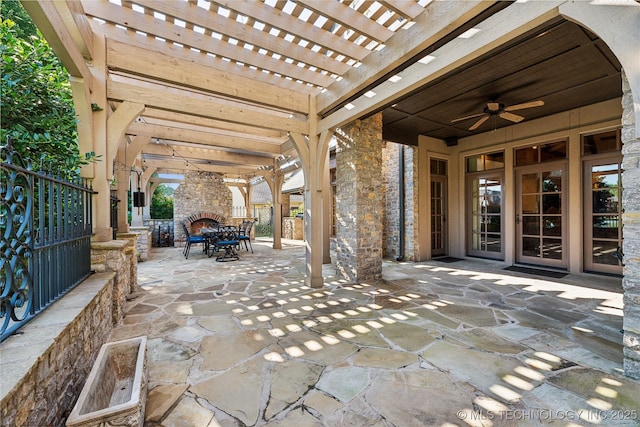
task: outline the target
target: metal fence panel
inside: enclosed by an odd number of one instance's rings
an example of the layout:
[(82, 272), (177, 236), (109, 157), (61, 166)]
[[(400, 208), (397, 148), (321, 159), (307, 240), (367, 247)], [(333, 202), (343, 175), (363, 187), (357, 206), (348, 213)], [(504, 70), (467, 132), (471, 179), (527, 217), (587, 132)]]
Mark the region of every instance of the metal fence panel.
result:
[(1, 167), (0, 172), (0, 225), (1, 229), (0, 252), (0, 341), (4, 340), (43, 310), (89, 276), (91, 267), (91, 252), (90, 243), (92, 231), (91, 197), (94, 191), (85, 183), (68, 182), (41, 171), (37, 173), (8, 145), (0, 148)]

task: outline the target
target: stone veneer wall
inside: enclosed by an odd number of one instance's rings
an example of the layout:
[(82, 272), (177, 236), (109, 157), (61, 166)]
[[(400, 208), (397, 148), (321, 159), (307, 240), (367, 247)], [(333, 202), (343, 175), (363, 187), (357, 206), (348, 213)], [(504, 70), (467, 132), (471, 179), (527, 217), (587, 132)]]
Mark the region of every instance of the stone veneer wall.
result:
[(14, 335), (3, 342), (0, 351), (3, 366), (1, 374), (2, 382), (2, 394), (0, 420), (2, 426), (59, 426), (64, 424), (76, 401), (101, 347), (106, 341), (112, 329), (112, 299), (115, 273), (102, 273), (91, 276), (25, 326), (21, 335)]
[(384, 208), (382, 190), (383, 186), (382, 175), (382, 117), (380, 113), (363, 120), (357, 120), (339, 130), (336, 134), (337, 141), (336, 156), (336, 265), (339, 272), (348, 280), (359, 281), (380, 278), (382, 271), (382, 236), (383, 232), (382, 215)]
[(20, 334), (14, 335), (4, 341), (0, 347), (0, 358), (3, 367), (0, 371), (0, 423), (4, 426), (63, 426), (81, 391), (101, 347), (108, 339), (114, 325), (120, 324), (124, 316), (126, 297), (137, 288), (137, 259), (135, 252), (137, 234), (132, 233), (124, 239), (106, 242), (91, 242), (91, 269), (96, 272), (89, 277), (23, 327)]
[(399, 242), (400, 238), (399, 209), (399, 157), (398, 148), (399, 144), (384, 141), (382, 151), (383, 201), (385, 208), (382, 213), (383, 233), (383, 257), (397, 258), (400, 251)]
[(152, 246), (152, 232), (148, 226), (136, 227), (130, 227), (130, 232), (137, 234), (136, 253), (138, 261), (144, 261), (148, 259), (148, 255), (150, 250)]
[(382, 149), (383, 167), (383, 190), (385, 209), (383, 213), (383, 256), (396, 259), (399, 255), (400, 248), (399, 193), (399, 154), (398, 147), (402, 147), (404, 158), (404, 241), (403, 260), (415, 260), (414, 250), (415, 246), (414, 225), (416, 217), (414, 213), (414, 183), (417, 178), (417, 172), (414, 167), (413, 159), (415, 148), (391, 142), (385, 142)]
[(623, 216), (624, 232), (623, 250), (625, 266), (623, 271), (624, 307), (623, 327), (624, 331), (624, 374), (635, 379), (640, 379), (640, 185), (640, 141), (636, 137), (636, 127), (633, 100), (630, 86), (623, 71), (623, 92), (622, 103), (623, 111), (621, 136), (623, 144), (623, 171), (622, 175), (624, 212)]
[(286, 239), (299, 240), (304, 240), (304, 222), (302, 218), (292, 217), (286, 217), (282, 219), (283, 224), (282, 231), (282, 238)]
[(174, 245), (184, 242), (185, 236), (181, 225), (181, 221), (190, 216), (201, 212), (209, 212), (220, 215), (227, 219), (232, 218), (232, 211), (233, 199), (231, 191), (224, 183), (222, 178), (216, 173), (201, 171), (185, 171), (183, 182), (174, 192)]
[(419, 220), (418, 203), (418, 164), (417, 147), (404, 146), (405, 164), (405, 232), (406, 236), (405, 241), (405, 260), (414, 261), (418, 260), (418, 244), (419, 240), (417, 222)]

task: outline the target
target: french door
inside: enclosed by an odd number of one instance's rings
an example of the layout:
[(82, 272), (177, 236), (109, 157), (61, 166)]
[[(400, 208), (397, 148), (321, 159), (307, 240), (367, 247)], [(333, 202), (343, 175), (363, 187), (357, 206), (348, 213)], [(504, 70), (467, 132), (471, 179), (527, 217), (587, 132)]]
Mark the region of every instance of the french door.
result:
[(585, 226), (584, 241), (584, 269), (590, 271), (617, 274), (622, 274), (622, 243), (623, 239), (622, 226), (622, 211), (621, 160), (619, 155), (613, 157), (589, 160), (584, 162), (585, 192), (585, 215), (584, 222)]
[(467, 186), (468, 191), (467, 198), (468, 211), (467, 238), (467, 254), (475, 256), (500, 259), (504, 259), (504, 248), (502, 236), (503, 212), (502, 213), (503, 178), (502, 173), (486, 173), (479, 175), (468, 175), (467, 180)]
[(430, 215), (431, 231), (431, 257), (447, 255), (447, 202), (447, 161), (438, 159), (431, 159), (430, 162), (430, 205), (431, 211)]
[(517, 235), (517, 246), (516, 261), (520, 263), (526, 263), (552, 267), (567, 268), (566, 215), (567, 206), (566, 202), (567, 182), (565, 176), (565, 163), (543, 164), (518, 169), (516, 173), (517, 195), (516, 225)]

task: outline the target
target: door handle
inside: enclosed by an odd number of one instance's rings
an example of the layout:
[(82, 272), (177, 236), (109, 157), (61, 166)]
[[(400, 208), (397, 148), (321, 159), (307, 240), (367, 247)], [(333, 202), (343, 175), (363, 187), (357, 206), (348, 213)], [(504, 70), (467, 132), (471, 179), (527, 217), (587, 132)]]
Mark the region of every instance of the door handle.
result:
[(518, 214), (516, 214), (516, 224), (520, 224), (520, 215)]

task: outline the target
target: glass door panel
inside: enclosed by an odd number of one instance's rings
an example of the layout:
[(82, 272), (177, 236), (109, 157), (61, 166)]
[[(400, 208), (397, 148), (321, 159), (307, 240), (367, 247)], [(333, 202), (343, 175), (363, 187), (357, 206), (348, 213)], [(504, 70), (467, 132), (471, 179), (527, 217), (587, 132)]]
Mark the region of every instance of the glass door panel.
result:
[(502, 223), (502, 175), (491, 175), (471, 176), (467, 178), (468, 197), (467, 204), (470, 211), (468, 229), (468, 238), (467, 251), (469, 255), (501, 259), (503, 258)]
[(622, 243), (623, 239), (621, 217), (622, 212), (621, 199), (622, 192), (621, 181), (621, 163), (618, 157), (610, 159), (592, 160), (585, 163), (585, 185), (587, 193), (585, 200), (585, 270), (617, 274), (622, 274)]
[(516, 258), (518, 262), (537, 264), (556, 267), (566, 267), (566, 258), (564, 254), (564, 210), (563, 203), (565, 195), (563, 187), (564, 173), (562, 168), (546, 165), (519, 171), (517, 175), (519, 193), (518, 198), (518, 207), (516, 219), (518, 234), (518, 253)]
[(446, 218), (445, 214), (446, 210), (446, 178), (432, 175), (431, 186), (431, 256), (437, 256), (446, 255)]

